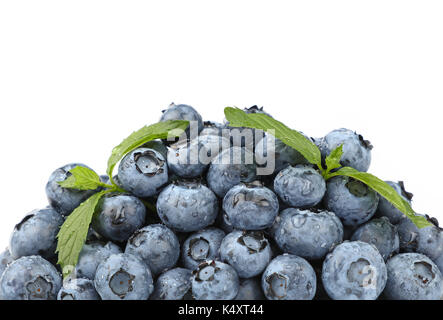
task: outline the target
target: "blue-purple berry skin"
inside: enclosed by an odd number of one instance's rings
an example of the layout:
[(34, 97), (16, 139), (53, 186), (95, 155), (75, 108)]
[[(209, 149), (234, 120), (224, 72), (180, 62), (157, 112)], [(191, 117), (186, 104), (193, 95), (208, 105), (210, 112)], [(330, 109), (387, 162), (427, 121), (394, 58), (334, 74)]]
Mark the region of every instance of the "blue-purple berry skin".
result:
[(39, 255), (46, 259), (50, 260), (54, 258), (56, 254), (57, 241), (56, 237), (64, 221), (63, 216), (58, 213), (55, 209), (49, 207), (41, 210), (35, 210), (28, 214), (20, 223), (16, 225), (10, 239), (10, 244), (9, 246), (12, 257), (15, 259), (25, 256)]
[(370, 220), (374, 215), (378, 205), (379, 197), (377, 193), (366, 185), (359, 181), (345, 176), (337, 176), (330, 179), (327, 183), (327, 188), (324, 199), (324, 204), (327, 209), (335, 213), (342, 221), (345, 226), (356, 227)]
[(403, 253), (395, 256), (387, 261), (387, 266), (388, 278), (384, 294), (387, 299), (396, 300), (441, 300), (443, 297), (443, 275), (433, 261), (423, 254), (415, 253)]
[(69, 280), (64, 282), (63, 286), (59, 292), (57, 296), (57, 300), (101, 300), (95, 288), (93, 280), (78, 278), (80, 279), (75, 279)]
[(154, 291), (150, 297), (150, 300), (190, 300), (192, 296), (191, 289), (191, 280), (192, 274), (191, 270), (183, 268), (174, 268), (163, 273), (158, 277), (155, 286)]
[(315, 272), (311, 265), (304, 259), (295, 255), (287, 254), (279, 255), (271, 261), (262, 275), (262, 281), (261, 281), (263, 292), (268, 300), (311, 300), (314, 298), (317, 288), (317, 280)]
[(294, 167), (289, 166), (278, 173), (274, 181), (274, 189), (282, 201), (289, 206), (299, 208), (306, 208), (313, 207), (320, 203), (323, 198), (326, 191), (326, 183), (323, 177), (315, 169), (310, 166), (304, 165), (298, 165)]
[(221, 243), (225, 236), (225, 232), (217, 228), (211, 227), (196, 232), (190, 235), (184, 242), (181, 251), (183, 265), (190, 270), (195, 270), (199, 264), (207, 260), (219, 260)]

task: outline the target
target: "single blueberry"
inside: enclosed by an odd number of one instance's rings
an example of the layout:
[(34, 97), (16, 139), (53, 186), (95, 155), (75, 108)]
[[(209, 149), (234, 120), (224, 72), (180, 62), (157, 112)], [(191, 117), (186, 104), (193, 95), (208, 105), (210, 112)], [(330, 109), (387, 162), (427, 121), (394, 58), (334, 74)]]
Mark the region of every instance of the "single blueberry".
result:
[(324, 200), (324, 204), (327, 209), (335, 213), (342, 221), (345, 226), (355, 227), (362, 224), (370, 219), (374, 214), (378, 205), (379, 197), (377, 193), (366, 185), (359, 181), (349, 177), (343, 176), (337, 176), (330, 179), (327, 183), (327, 188)]
[(323, 285), (329, 297), (335, 300), (376, 300), (385, 288), (387, 277), (386, 265), (382, 257), (375, 246), (361, 241), (346, 241), (339, 245), (330, 253), (326, 257), (323, 263), (322, 278)]
[(307, 208), (315, 206), (321, 202), (326, 191), (326, 183), (323, 177), (315, 169), (310, 166), (304, 165), (298, 165), (295, 167), (289, 166), (278, 173), (274, 181), (274, 190), (287, 205), (298, 208)]
[(279, 210), (279, 204), (277, 196), (270, 190), (257, 181), (250, 184), (240, 184), (233, 187), (227, 192), (223, 200), (223, 208), (229, 222), (234, 228), (244, 230), (264, 230), (272, 225)]
[(441, 300), (443, 296), (443, 276), (438, 268), (429, 258), (422, 254), (414, 253), (403, 253), (395, 256), (387, 261), (387, 266), (388, 278), (384, 294), (387, 299), (398, 300)]
[(92, 223), (93, 228), (102, 236), (112, 241), (121, 242), (127, 241), (128, 239), (135, 231), (143, 226), (146, 218), (146, 209), (143, 203), (137, 198), (131, 195), (110, 193), (104, 196), (97, 213), (94, 217)]
[(203, 174), (210, 164), (211, 159), (202, 159), (201, 155), (206, 156), (208, 151), (204, 145), (197, 138), (189, 142), (187, 141), (180, 141), (170, 146), (168, 150), (167, 159), (169, 170), (174, 174), (180, 177), (187, 178), (195, 178), (203, 175)]
[(58, 212), (51, 208), (46, 208), (39, 210), (35, 210), (28, 214), (20, 223), (16, 225), (10, 239), (10, 251), (13, 258), (17, 259), (24, 256), (28, 256), (39, 255), (48, 260), (54, 259), (56, 252), (57, 241), (56, 237), (65, 219)]
[(180, 245), (176, 235), (170, 229), (163, 225), (159, 224), (153, 224), (145, 227), (135, 232), (128, 241), (126, 246), (125, 253), (134, 255), (140, 258), (149, 266), (150, 270), (154, 276), (159, 274), (166, 269), (173, 268), (177, 263), (180, 253)]
[(341, 145), (343, 145), (343, 154), (340, 161), (343, 166), (351, 167), (359, 171), (366, 172), (369, 168), (371, 161), (371, 155), (372, 145), (360, 135), (350, 130), (342, 128), (342, 129), (333, 130), (320, 140), (319, 147), (323, 158), (325, 158), (334, 150)]
[(214, 260), (209, 260), (199, 265), (198, 269), (193, 271), (192, 280), (192, 294), (196, 300), (232, 300), (237, 296), (239, 288), (239, 279), (237, 273), (230, 265)]
[(235, 299), (236, 300), (256, 300), (254, 301), (261, 300), (265, 300), (265, 297), (262, 290), (261, 286), (261, 282), (259, 277), (254, 277), (256, 278), (244, 279), (240, 279), (239, 291)]
[(285, 254), (278, 256), (271, 261), (262, 275), (262, 288), (267, 299), (272, 300), (312, 300), (316, 294), (317, 281), (315, 272), (311, 265), (303, 258), (289, 254)]
[(127, 154), (120, 163), (118, 173), (118, 184), (124, 189), (138, 197), (150, 197), (158, 194), (160, 188), (168, 182), (168, 167), (164, 156), (159, 152), (153, 149), (145, 148), (138, 148)]
[(190, 270), (182, 268), (174, 268), (163, 273), (158, 277), (155, 286), (154, 291), (149, 299), (154, 300), (189, 300), (192, 298), (191, 287), (191, 281), (192, 273)]
[(188, 105), (182, 104), (177, 105), (173, 103), (166, 109), (162, 111), (163, 113), (159, 121), (178, 120), (186, 120), (191, 122), (189, 126), (186, 131), (186, 136), (181, 137), (180, 139), (189, 138), (193, 133), (191, 130), (191, 126), (195, 125), (197, 130), (196, 135), (203, 129), (203, 123), (201, 115), (192, 107)]
[(219, 229), (211, 227), (211, 228), (204, 229), (196, 232), (192, 234), (187, 238), (183, 244), (182, 249), (182, 257), (183, 263), (185, 267), (191, 270), (195, 270), (199, 264), (207, 260), (218, 260), (220, 255), (219, 251), (221, 243), (226, 234), (223, 231)]
[(268, 265), (272, 258), (272, 253), (269, 242), (265, 237), (263, 232), (259, 231), (240, 231), (236, 230), (228, 234), (223, 240), (220, 246), (220, 257), (221, 261), (226, 262), (234, 268), (240, 278), (251, 278), (260, 275)]
[(99, 264), (96, 274), (94, 283), (97, 291), (103, 300), (147, 300), (153, 291), (154, 288), (152, 276), (149, 267), (140, 259), (133, 255), (125, 253), (113, 254)]
[(26, 256), (16, 260), (9, 265), (4, 272), (0, 280), (0, 296), (6, 300), (55, 300), (59, 291), (62, 286), (62, 280), (61, 276), (55, 267), (51, 263), (39, 256)]
[(199, 230), (213, 224), (218, 214), (219, 209), (218, 200), (214, 193), (207, 187), (198, 181), (190, 180), (178, 180), (165, 188), (160, 194), (157, 200), (157, 211), (160, 218), (165, 225), (177, 231), (184, 232), (191, 232)]
[(71, 163), (59, 168), (52, 173), (46, 185), (46, 193), (49, 203), (56, 211), (65, 216), (69, 214), (92, 195), (99, 190), (81, 190), (64, 188), (60, 186), (58, 182), (65, 181), (71, 174), (69, 171), (78, 166), (84, 167), (90, 169), (90, 168), (83, 164), (77, 163)]
[(305, 210), (289, 208), (282, 211), (277, 218), (272, 230), (273, 237), (280, 248), (285, 252), (299, 256), (309, 260), (314, 260), (323, 259), (330, 250), (343, 241), (343, 227), (340, 221), (334, 213), (328, 211), (314, 210)]
[(385, 261), (393, 255), (399, 253), (399, 237), (396, 226), (392, 225), (387, 217), (383, 217), (378, 219), (374, 219), (364, 224), (357, 229), (350, 239), (353, 241), (362, 241), (374, 245), (378, 250), (384, 259)]
[(232, 147), (219, 153), (212, 161), (209, 167), (207, 175), (207, 182), (212, 191), (218, 196), (222, 198), (233, 187), (242, 182), (251, 182), (255, 180), (256, 176), (256, 165), (254, 161), (254, 154), (250, 151), (244, 148), (236, 147)]

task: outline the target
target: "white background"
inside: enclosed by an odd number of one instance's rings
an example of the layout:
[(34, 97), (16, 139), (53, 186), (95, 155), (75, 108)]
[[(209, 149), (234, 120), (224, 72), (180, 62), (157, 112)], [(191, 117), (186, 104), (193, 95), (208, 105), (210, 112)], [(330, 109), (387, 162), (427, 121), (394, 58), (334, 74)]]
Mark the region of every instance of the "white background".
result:
[(189, 1), (18, 1), (0, 1), (0, 76), (1, 194), (0, 246), (6, 247), (12, 227), (31, 209), (47, 206), (44, 187), (51, 172), (59, 166), (72, 162), (83, 162), (103, 174), (111, 149), (134, 130), (157, 121), (163, 109), (171, 102), (190, 104), (198, 109), (205, 119), (222, 121), (224, 106), (244, 107), (258, 104), (287, 125), (313, 136), (323, 136), (332, 129), (345, 127), (358, 131), (374, 144), (371, 172), (383, 179), (405, 180), (407, 188), (415, 194), (414, 208), (418, 211), (442, 218), (442, 129), (440, 109), (443, 105), (443, 1), (355, 1)]

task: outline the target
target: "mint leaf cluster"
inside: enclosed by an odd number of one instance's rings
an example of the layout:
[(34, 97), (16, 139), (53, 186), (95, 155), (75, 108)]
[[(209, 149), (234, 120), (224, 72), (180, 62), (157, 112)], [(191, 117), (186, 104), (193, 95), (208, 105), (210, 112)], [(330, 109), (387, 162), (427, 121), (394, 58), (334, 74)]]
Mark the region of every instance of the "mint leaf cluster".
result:
[(416, 215), (410, 204), (406, 201), (388, 184), (370, 173), (362, 172), (350, 167), (344, 167), (339, 163), (343, 154), (343, 147), (342, 145), (333, 150), (325, 160), (325, 167), (323, 167), (320, 149), (310, 140), (297, 131), (289, 128), (282, 123), (262, 113), (253, 113), (249, 114), (238, 108), (227, 107), (224, 114), (232, 127), (248, 127), (262, 130), (270, 133), (287, 145), (293, 148), (299, 152), (305, 157), (307, 161), (317, 166), (326, 181), (336, 176), (347, 176), (360, 181), (365, 184), (390, 202), (407, 217), (419, 228), (430, 226), (432, 224), (424, 217)]

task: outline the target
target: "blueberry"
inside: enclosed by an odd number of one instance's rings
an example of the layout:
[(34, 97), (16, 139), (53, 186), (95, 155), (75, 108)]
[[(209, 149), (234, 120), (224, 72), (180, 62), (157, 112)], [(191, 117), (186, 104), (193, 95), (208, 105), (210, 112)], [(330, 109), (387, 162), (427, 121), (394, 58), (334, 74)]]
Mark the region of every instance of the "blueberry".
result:
[[(398, 224), (405, 215), (399, 210), (395, 207), (387, 200), (383, 197), (380, 198), (376, 215), (380, 216), (384, 216), (388, 218), (392, 224)], [(403, 199), (410, 203), (412, 199), (413, 195), (405, 190), (404, 183), (401, 181), (398, 182), (386, 181), (386, 183), (393, 187), (398, 194), (403, 197)]]
[(324, 137), (319, 144), (319, 145), (323, 159), (339, 146), (343, 144), (343, 155), (340, 162), (344, 166), (351, 167), (359, 171), (366, 172), (369, 168), (371, 160), (371, 154), (372, 146), (368, 140), (364, 140), (362, 136), (350, 130), (342, 128), (342, 129), (333, 130)]
[(229, 233), (235, 230), (235, 229), (230, 222), (227, 217), (226, 213), (220, 213), (217, 217), (216, 223), (218, 227), (224, 231), (225, 233)]
[(358, 241), (347, 242), (338, 245), (331, 253), (329, 253), (323, 263), (322, 278), (323, 285), (329, 297), (335, 300), (374, 300), (378, 298), (385, 286), (387, 278), (386, 266), (382, 256), (374, 246), (364, 242)]
[(153, 224), (145, 227), (135, 232), (128, 241), (126, 246), (125, 253), (134, 255), (142, 259), (149, 267), (153, 275), (158, 275), (166, 269), (173, 268), (176, 264), (180, 254), (180, 245), (176, 235), (171, 230), (165, 226), (160, 224)]
[(39, 255), (46, 259), (50, 260), (54, 258), (57, 244), (56, 237), (60, 228), (64, 221), (64, 218), (58, 212), (51, 208), (46, 208), (39, 210), (34, 210), (23, 219), (20, 223), (16, 225), (10, 239), (10, 251), (13, 258), (16, 259), (25, 256)]
[[(443, 254), (441, 255), (436, 259), (434, 261), (437, 266), (442, 274), (443, 274)], [(0, 274), (1, 276), (1, 272)]]
[(408, 217), (403, 217), (398, 225), (398, 231), (400, 239), (400, 247), (403, 252), (415, 252), (424, 254), (433, 260), (435, 260), (443, 254), (443, 230), (437, 226), (433, 225), (419, 229)]
[(298, 208), (307, 208), (315, 206), (322, 200), (326, 191), (326, 183), (323, 177), (312, 167), (305, 165), (298, 165), (295, 167), (290, 166), (278, 173), (274, 181), (274, 190), (287, 205)]
[[(203, 129), (203, 123), (201, 115), (192, 107), (188, 105), (182, 104), (177, 105), (173, 103), (166, 109), (162, 111), (163, 113), (159, 121), (178, 120), (187, 120), (196, 123), (198, 131), (199, 132)], [(186, 133), (189, 138), (190, 132), (190, 127), (188, 127)], [(194, 124), (190, 123), (191, 127)]]
[(163, 273), (159, 276), (155, 284), (155, 288), (150, 298), (152, 300), (189, 300), (192, 298), (191, 291), (191, 279), (192, 273), (190, 270), (182, 268), (174, 268)]
[(276, 257), (268, 265), (262, 276), (262, 288), (267, 299), (272, 300), (311, 300), (314, 298), (316, 291), (316, 283), (317, 281), (315, 272), (311, 265), (303, 258), (289, 254), (285, 254)]
[(97, 268), (99, 264), (113, 254), (117, 254), (122, 252), (118, 246), (111, 242), (104, 244), (100, 242), (92, 242), (84, 245), (79, 255), (78, 262), (73, 271), (71, 275), (76, 278), (84, 278), (94, 280)]
[(239, 288), (239, 281), (237, 273), (230, 265), (214, 260), (209, 260), (200, 264), (197, 270), (193, 270), (192, 281), (192, 294), (196, 300), (233, 300), (237, 295)]
[(235, 228), (243, 230), (264, 230), (272, 225), (279, 210), (279, 205), (277, 196), (269, 189), (256, 182), (250, 184), (239, 184), (230, 189), (226, 194), (223, 200), (223, 209), (225, 212), (229, 222)]
[(95, 289), (93, 281), (88, 279), (71, 279), (73, 280), (66, 281), (63, 285), (57, 296), (57, 300), (100, 300), (100, 297)]
[(232, 187), (242, 182), (252, 182), (256, 177), (256, 165), (254, 161), (254, 154), (245, 148), (233, 147), (223, 151), (213, 159), (209, 167), (207, 175), (207, 181), (210, 188), (214, 191), (216, 195), (222, 198)]
[(272, 254), (269, 242), (264, 236), (263, 232), (259, 231), (240, 231), (236, 230), (226, 236), (223, 240), (220, 247), (220, 257), (221, 261), (226, 262), (234, 268), (240, 278), (251, 278), (257, 276), (262, 273), (271, 260)]
[(179, 180), (174, 183), (166, 187), (160, 194), (157, 200), (157, 211), (160, 218), (167, 226), (177, 231), (184, 232), (191, 232), (199, 230), (213, 224), (217, 216), (219, 209), (218, 200), (214, 193), (208, 188), (198, 181), (188, 180)]
[(331, 179), (327, 183), (327, 189), (324, 199), (324, 203), (327, 209), (334, 212), (342, 221), (344, 225), (354, 227), (362, 224), (370, 219), (374, 214), (377, 208), (379, 198), (377, 193), (361, 182), (345, 176), (338, 176)]
[(110, 240), (120, 242), (124, 242), (138, 229), (144, 225), (146, 214), (146, 210), (144, 204), (137, 198), (133, 196), (124, 194), (108, 194), (105, 195), (98, 211), (93, 220), (92, 225), (95, 230), (104, 237)]
[(95, 287), (102, 300), (147, 300), (154, 290), (152, 275), (148, 266), (140, 259), (133, 255), (125, 253), (113, 254), (99, 264), (96, 274), (94, 282)]
[(289, 253), (302, 257), (309, 260), (316, 260), (324, 258), (330, 250), (343, 241), (343, 227), (340, 221), (334, 213), (328, 211), (310, 210), (305, 210), (289, 208), (282, 211), (276, 220), (272, 233), (276, 242), (283, 251)]
[(215, 228), (208, 228), (196, 232), (191, 235), (187, 238), (183, 244), (182, 249), (182, 257), (184, 266), (189, 269), (193, 270), (197, 268), (199, 264), (207, 260), (219, 260), (219, 249), (222, 241), (226, 234), (222, 230)]
[(414, 253), (399, 254), (388, 260), (387, 265), (388, 278), (384, 294), (386, 298), (396, 300), (441, 300), (443, 296), (443, 276), (437, 267), (429, 258), (422, 254)]
[(120, 163), (118, 173), (118, 180), (121, 187), (138, 197), (150, 197), (156, 195), (161, 187), (168, 182), (168, 170), (166, 161), (163, 155), (159, 152), (153, 149), (145, 148), (138, 148), (125, 156)]
[(265, 300), (265, 297), (262, 291), (261, 286), (260, 278), (256, 277), (255, 278), (245, 279), (240, 279), (239, 291), (235, 299), (236, 300)]
[(51, 263), (39, 256), (26, 256), (18, 259), (13, 262), (6, 268), (0, 281), (0, 296), (6, 300), (55, 300), (62, 285), (62, 280), (61, 276), (55, 267)]
[(167, 159), (170, 172), (180, 177), (187, 178), (194, 178), (202, 175), (209, 165), (210, 159), (206, 161), (202, 161), (201, 153), (203, 154), (207, 153), (206, 147), (197, 139), (195, 139), (190, 142), (186, 141), (180, 141), (174, 144), (172, 144), (168, 150)]
[(158, 152), (166, 159), (168, 151), (168, 149), (166, 145), (160, 140), (151, 140), (143, 145), (142, 148), (145, 148), (152, 149)]
[(378, 250), (384, 259), (385, 261), (393, 255), (399, 252), (399, 237), (396, 226), (392, 225), (387, 217), (383, 217), (381, 218), (372, 220), (359, 227), (352, 236), (351, 241), (362, 241), (374, 245)]
[(259, 166), (263, 166), (270, 165), (268, 161), (268, 157), (274, 157), (274, 172), (279, 172), (288, 166), (292, 165), (293, 166), (300, 164), (308, 164), (307, 160), (296, 150), (282, 142), (281, 140), (276, 138), (272, 135), (267, 133), (264, 138), (259, 141), (255, 146), (255, 151), (256, 161)]
[(49, 203), (56, 211), (65, 216), (68, 215), (75, 209), (83, 202), (96, 192), (98, 190), (88, 190), (84, 191), (80, 190), (64, 188), (59, 185), (58, 182), (64, 181), (72, 174), (68, 171), (78, 166), (85, 167), (89, 169), (86, 165), (78, 163), (71, 163), (59, 168), (52, 173), (46, 186), (46, 192), (48, 199)]

